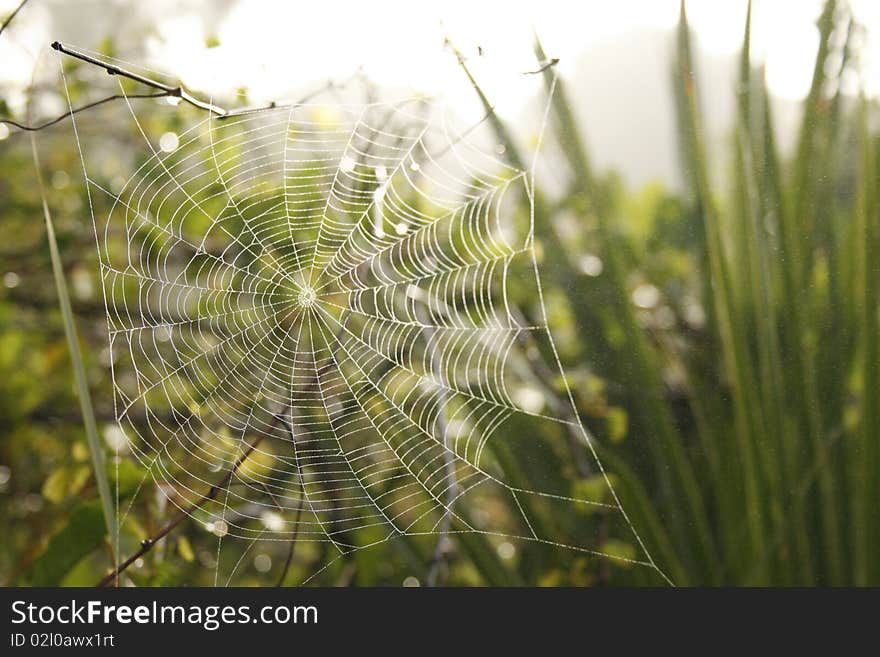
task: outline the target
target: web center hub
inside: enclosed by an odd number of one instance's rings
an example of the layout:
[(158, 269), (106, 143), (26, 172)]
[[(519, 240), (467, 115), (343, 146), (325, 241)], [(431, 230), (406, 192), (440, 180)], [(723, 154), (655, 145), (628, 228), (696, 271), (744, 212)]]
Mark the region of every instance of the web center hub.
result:
[(317, 294), (315, 289), (311, 287), (304, 287), (298, 292), (297, 301), (298, 305), (302, 308), (309, 308), (313, 306), (317, 298)]

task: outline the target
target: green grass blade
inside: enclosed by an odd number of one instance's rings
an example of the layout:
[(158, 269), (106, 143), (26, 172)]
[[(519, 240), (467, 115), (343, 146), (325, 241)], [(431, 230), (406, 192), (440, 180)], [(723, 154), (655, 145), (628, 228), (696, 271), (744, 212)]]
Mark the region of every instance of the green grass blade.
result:
[[(633, 402), (645, 428), (649, 427), (658, 439), (647, 441), (653, 450), (657, 477), (669, 505), (683, 506), (686, 512), (675, 511), (672, 521), (681, 542), (688, 542), (678, 548), (686, 553), (695, 549), (702, 572), (712, 572), (716, 559), (716, 551), (707, 520), (702, 494), (692, 467), (683, 450), (683, 443), (669, 409), (663, 401), (664, 386), (657, 361), (637, 321), (629, 301), (621, 255), (623, 249), (611, 220), (612, 213), (599, 190), (593, 175), (582, 136), (568, 101), (564, 84), (549, 67), (543, 73), (548, 91), (555, 86), (551, 100), (559, 138), (576, 181), (576, 191), (586, 197), (594, 208), (603, 245), (602, 258), (607, 264), (607, 278), (610, 288), (609, 300), (625, 334), (626, 370), (633, 386), (644, 393), (636, 396)], [(541, 65), (546, 64), (546, 56), (539, 40), (535, 38), (535, 55)], [(561, 253), (567, 252), (561, 239), (550, 247)], [(582, 300), (588, 296), (585, 291), (576, 296), (574, 305), (586, 306)], [(671, 461), (673, 467), (665, 468), (666, 461)]]
[(854, 580), (857, 585), (876, 584), (878, 580), (876, 551), (880, 530), (878, 523), (877, 500), (880, 500), (880, 477), (877, 472), (880, 447), (880, 343), (880, 327), (878, 277), (880, 273), (880, 255), (878, 245), (880, 238), (880, 208), (877, 202), (876, 185), (880, 182), (876, 173), (880, 169), (868, 130), (867, 103), (863, 98), (859, 111), (859, 133), (860, 167), (856, 223), (863, 240), (860, 314), (861, 352), (859, 358), (862, 376), (860, 432), (851, 462), (853, 467), (854, 493), (851, 499), (853, 520), (852, 525), (854, 552)]
[[(816, 157), (816, 134), (822, 116), (829, 108), (823, 97), (825, 83), (827, 78), (825, 67), (830, 48), (830, 38), (834, 25), (837, 6), (836, 0), (827, 0), (818, 22), (819, 30), (819, 46), (814, 65), (814, 70), (810, 89), (804, 103), (804, 112), (799, 131), (796, 156), (794, 163), (792, 185), (792, 208), (794, 220), (802, 222), (800, 239), (805, 243), (804, 254), (810, 253), (814, 229), (812, 205), (815, 199), (816, 168), (821, 164)], [(804, 267), (807, 261), (799, 263)]]
[[(814, 262), (816, 186), (823, 173), (817, 151), (817, 130), (829, 106), (823, 96), (827, 79), (826, 62), (829, 56), (831, 35), (835, 26), (836, 0), (827, 0), (819, 21), (819, 44), (810, 91), (806, 99), (791, 182), (789, 210), (781, 223), (781, 244), (786, 266), (786, 313), (789, 319), (786, 340), (790, 350), (792, 385), (797, 397), (801, 426), (813, 450), (813, 457), (823, 463), (829, 463), (823, 438), (823, 409), (818, 390), (816, 367), (816, 339), (815, 319), (822, 316), (824, 310), (812, 308), (809, 291)], [(842, 559), (836, 487), (831, 467), (825, 467), (819, 475), (818, 507), (822, 537), (822, 577), (832, 583), (840, 583), (842, 579)]]
[(682, 150), (692, 190), (704, 222), (706, 233), (706, 245), (712, 293), (710, 297), (723, 353), (723, 359), (734, 397), (734, 426), (738, 448), (736, 452), (741, 470), (744, 501), (743, 512), (747, 526), (747, 539), (751, 556), (756, 559), (764, 554), (766, 521), (763, 502), (762, 479), (758, 466), (757, 448), (755, 441), (763, 422), (760, 418), (760, 408), (755, 392), (745, 332), (735, 316), (734, 298), (730, 276), (724, 253), (720, 219), (713, 203), (697, 97), (697, 91), (690, 42), (690, 31), (684, 2), (682, 1), (678, 31), (675, 93), (678, 101)]
[[(652, 363), (642, 335), (627, 303), (629, 296), (625, 291), (609, 296), (616, 310), (631, 315), (619, 315), (627, 330), (630, 359), (627, 370), (634, 376), (654, 378), (634, 382), (634, 388), (642, 392), (634, 397), (645, 427), (650, 427), (660, 440), (648, 440), (651, 448), (655, 450), (655, 463), (659, 477), (666, 480), (665, 486), (667, 502), (676, 508), (670, 521), (678, 526), (680, 534), (679, 549), (686, 553), (695, 549), (699, 552), (700, 567), (703, 572), (710, 571), (715, 554), (714, 546), (696, 478), (684, 452), (669, 411), (663, 403), (663, 387), (656, 364)], [(550, 279), (570, 296), (571, 306), (581, 327), (591, 326), (595, 320), (590, 314), (589, 304), (584, 304), (582, 300), (591, 296), (592, 292), (571, 261), (571, 254), (550, 220), (550, 211), (537, 191), (533, 200), (536, 228), (549, 251), (562, 255), (548, 271)], [(488, 120), (500, 143), (504, 145), (506, 158), (515, 167), (526, 171), (525, 160), (507, 127), (494, 112), (491, 104), (460, 54), (456, 52), (461, 66), (487, 113)], [(592, 175), (582, 180), (578, 176), (578, 185), (588, 185), (593, 192)], [(673, 468), (663, 467), (669, 457), (673, 459)], [(583, 156), (579, 162), (583, 170), (589, 166)], [(599, 195), (594, 194), (590, 200), (594, 203)], [(606, 234), (611, 232), (606, 223)], [(614, 249), (608, 250), (616, 257)], [(681, 514), (681, 504), (686, 510)]]
[(773, 245), (779, 248), (773, 259), (774, 266), (768, 284), (773, 286), (775, 300), (770, 304), (779, 311), (777, 317), (781, 333), (777, 346), (782, 361), (779, 366), (784, 383), (780, 390), (792, 390), (794, 394), (786, 395), (781, 437), (782, 441), (781, 465), (790, 506), (786, 511), (798, 564), (797, 582), (808, 583), (814, 581), (814, 567), (803, 497), (793, 495), (795, 485), (806, 463), (798, 442), (802, 433), (800, 421), (802, 415), (797, 404), (803, 387), (802, 382), (795, 373), (801, 371), (801, 351), (791, 347), (799, 340), (797, 324), (790, 321), (791, 314), (799, 312), (796, 301), (792, 273), (794, 269), (785, 256), (786, 250), (787, 201), (784, 194), (780, 162), (773, 125), (773, 117), (766, 80), (762, 74), (760, 110), (761, 108), (761, 162), (759, 172), (763, 216), (769, 216), (771, 225), (778, 238)]
[[(751, 59), (751, 31), (752, 3), (748, 2), (741, 54), (737, 99), (738, 108), (734, 139), (736, 206), (739, 223), (735, 228), (742, 236), (735, 260), (746, 265), (738, 285), (746, 294), (738, 301), (743, 315), (748, 315), (748, 330), (754, 333), (757, 344), (756, 390), (761, 390), (760, 400), (752, 396), (752, 402), (762, 405), (764, 425), (752, 424), (759, 432), (755, 437), (757, 457), (764, 460), (769, 489), (768, 510), (777, 539), (771, 555), (761, 561), (770, 567), (779, 552), (778, 567), (773, 569), (784, 584), (793, 582), (791, 552), (787, 519), (784, 509), (789, 485), (786, 481), (782, 460), (786, 427), (784, 404), (782, 397), (784, 373), (778, 344), (776, 310), (772, 295), (772, 257), (767, 247), (767, 240), (762, 230), (762, 206), (759, 190), (756, 142), (760, 142), (762, 136), (754, 130), (755, 119), (753, 91), (756, 86), (753, 81)], [(759, 570), (757, 581), (765, 581)]]
[(700, 581), (701, 573), (695, 578), (689, 577), (650, 498), (649, 494), (634, 471), (626, 465), (625, 461), (608, 450), (601, 450), (601, 457), (618, 481), (617, 489), (621, 502), (634, 525), (639, 528), (640, 533), (645, 541), (654, 547), (656, 552), (655, 559), (677, 586), (687, 586)]
[(48, 204), (35, 139), (32, 135), (31, 143), (32, 152), (45, 222), (52, 266), (66, 338), (70, 353), (74, 376), (97, 488), (100, 498), (101, 506), (114, 559), (118, 553), (115, 508), (107, 475), (104, 456), (98, 435), (97, 426), (80, 347), (64, 271), (55, 235), (54, 226)]

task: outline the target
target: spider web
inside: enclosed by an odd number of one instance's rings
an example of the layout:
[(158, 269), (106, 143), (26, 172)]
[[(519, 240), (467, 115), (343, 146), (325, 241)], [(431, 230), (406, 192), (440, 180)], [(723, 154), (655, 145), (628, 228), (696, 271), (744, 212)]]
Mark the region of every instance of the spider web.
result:
[[(129, 113), (146, 146), (141, 161), (117, 190), (87, 170), (76, 119), (72, 116), (89, 196), (104, 196), (111, 209), (105, 214), (92, 211), (106, 305), (117, 420), (133, 453), (170, 503), (189, 511), (224, 472), (230, 475), (215, 499), (193, 514), (218, 536), (217, 569), (224, 540), (324, 542), (336, 557), (398, 537), (473, 532), (556, 545), (659, 570), (629, 520), (599, 462), (566, 383), (565, 410), (534, 402), (535, 379), (522, 352), (529, 349), (551, 353), (554, 375), (566, 381), (546, 319), (534, 233), (534, 169), (522, 170), (478, 145), (469, 130), (455, 132), (440, 102), (422, 98), (358, 105), (312, 103), (256, 111), (224, 119), (206, 117), (164, 147), (126, 97)], [(532, 454), (546, 422), (581, 436), (612, 495), (607, 503), (572, 498), (568, 490), (521, 488), (511, 484), (495, 453)], [(582, 536), (548, 533), (533, 509), (590, 506), (621, 515), (642, 554), (634, 559), (604, 552)], [(514, 518), (473, 511), (489, 499), (504, 501)], [(535, 322), (525, 320), (516, 303), (526, 298), (539, 308)]]

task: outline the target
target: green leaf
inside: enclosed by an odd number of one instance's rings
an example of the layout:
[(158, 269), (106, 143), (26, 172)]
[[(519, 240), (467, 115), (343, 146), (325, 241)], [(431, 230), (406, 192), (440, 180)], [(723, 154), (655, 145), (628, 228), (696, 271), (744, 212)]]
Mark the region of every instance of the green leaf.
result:
[(56, 504), (60, 503), (69, 497), (78, 493), (89, 479), (90, 473), (89, 466), (73, 466), (61, 467), (53, 471), (45, 481), (41, 491), (44, 497), (49, 501)]
[(625, 409), (618, 407), (610, 407), (607, 412), (606, 421), (610, 440), (614, 443), (620, 443), (625, 439), (628, 429), (628, 415)]
[[(607, 504), (611, 498), (608, 482), (609, 480), (612, 486), (616, 486), (616, 480), (613, 474), (609, 474), (607, 481), (605, 475), (594, 475), (585, 479), (580, 479), (574, 482), (572, 495), (576, 499), (599, 504)], [(588, 514), (594, 512), (598, 508), (594, 505), (590, 504), (579, 505), (579, 510)]]
[(69, 571), (81, 560), (100, 546), (103, 540), (105, 532), (104, 518), (100, 503), (96, 502), (89, 502), (78, 507), (73, 511), (67, 524), (51, 538), (46, 548), (34, 561), (29, 580), (32, 586), (56, 586)]
[(67, 468), (62, 467), (55, 470), (47, 477), (42, 487), (41, 491), (44, 498), (49, 501), (56, 504), (66, 499), (70, 472)]
[(614, 539), (609, 539), (602, 544), (599, 551), (604, 554), (608, 555), (613, 558), (613, 563), (622, 567), (629, 567), (636, 556), (635, 548), (630, 544)]
[(189, 541), (184, 535), (178, 539), (177, 544), (178, 551), (180, 555), (185, 561), (189, 563), (195, 561), (195, 554)]
[(146, 472), (141, 466), (130, 460), (120, 459), (119, 464), (108, 463), (105, 467), (109, 481), (112, 485), (113, 489), (117, 491), (119, 498), (125, 498), (135, 493), (144, 480)]

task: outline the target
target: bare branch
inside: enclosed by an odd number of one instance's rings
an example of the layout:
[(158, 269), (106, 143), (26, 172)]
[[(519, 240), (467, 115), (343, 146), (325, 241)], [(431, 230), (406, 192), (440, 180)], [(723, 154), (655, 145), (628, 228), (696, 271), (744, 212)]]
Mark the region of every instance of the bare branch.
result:
[(181, 86), (171, 86), (139, 74), (105, 62), (63, 44), (56, 40), (50, 45), (54, 50), (104, 69), (111, 75), (117, 75), (128, 78), (139, 83), (161, 91), (166, 95), (176, 97), (197, 108), (205, 110), (220, 117), (227, 116), (230, 112), (223, 108), (196, 98), (190, 94)]
[(535, 75), (540, 74), (552, 67), (556, 66), (560, 62), (559, 58), (552, 58), (543, 63), (538, 69), (530, 71), (523, 72), (523, 75)]
[(115, 94), (73, 109), (55, 118), (40, 124), (34, 125), (23, 124), (10, 119), (0, 119), (0, 124), (10, 125), (25, 131), (39, 131), (57, 124), (73, 115), (99, 106), (112, 101), (127, 98), (131, 99), (140, 98), (152, 98), (169, 97), (173, 95), (166, 92), (160, 92), (153, 94), (133, 94), (127, 95)]
[[(250, 455), (260, 444), (264, 436), (258, 436), (242, 455), (237, 459), (233, 466), (223, 478), (213, 485), (207, 493), (184, 510), (182, 510), (160, 530), (142, 542), (140, 548), (123, 562), (113, 571), (100, 580), (96, 587), (103, 587), (113, 583), (118, 584), (118, 577), (138, 559), (151, 550), (156, 543), (164, 538), (185, 520), (212, 500), (229, 484), (240, 468)], [(295, 521), (297, 529), (291, 540), (288, 555), (279, 580), (277, 586), (282, 585), (290, 566), (297, 540), (298, 525), (302, 510), (302, 501), (297, 508)], [(292, 425), (285, 419), (283, 412), (289, 411), (289, 406), (280, 414), (273, 414), (275, 421), (284, 427), (293, 439), (294, 433)], [(317, 372), (313, 385), (317, 387), (319, 378), (331, 367), (329, 363)], [(304, 483), (300, 472), (301, 495), (304, 488)], [(337, 341), (341, 330), (341, 326), (337, 334)]]
[[(107, 63), (55, 40), (51, 45), (54, 50), (103, 69), (109, 74), (124, 77), (157, 90), (157, 93), (114, 94), (74, 109), (54, 118), (39, 124), (26, 124), (10, 119), (0, 118), (0, 124), (10, 125), (23, 131), (34, 132), (50, 127), (76, 114), (116, 100), (142, 98), (152, 98), (173, 97), (199, 109), (207, 111), (217, 119), (224, 119), (269, 109), (300, 105), (322, 92), (340, 87), (332, 80), (292, 103), (279, 104), (272, 102), (264, 106), (248, 107), (232, 110), (204, 101), (192, 95), (181, 86), (172, 86), (112, 64)], [(7, 19), (4, 28), (10, 22), (14, 14)], [(348, 79), (341, 86), (348, 84)], [(356, 73), (352, 78), (360, 74)]]
[[(447, 486), (446, 490), (447, 496), (446, 509), (442, 517), (439, 529), (438, 536), (427, 573), (426, 582), (428, 586), (433, 587), (438, 584), (441, 571), (447, 565), (448, 549), (447, 541), (451, 525), (452, 510), (459, 493), (459, 486), (456, 478), (455, 455), (452, 447), (449, 443), (448, 428), (448, 419), (446, 413), (446, 406), (448, 402), (448, 397), (446, 389), (441, 387), (439, 391), (437, 420), (438, 432), (443, 438), (443, 448), (444, 475)], [(416, 305), (416, 318), (423, 324), (422, 332), (426, 345), (433, 345), (434, 331), (422, 305)], [(442, 367), (433, 350), (429, 359), (430, 365), (435, 377), (439, 380), (443, 379)]]
[(169, 522), (152, 536), (142, 541), (139, 550), (133, 554), (98, 582), (97, 587), (103, 587), (113, 583), (118, 583), (118, 576), (141, 557), (152, 549), (155, 544), (166, 536), (193, 513), (209, 502), (215, 499), (217, 495), (231, 480), (244, 462), (262, 441), (262, 436), (259, 436), (237, 460), (233, 466), (223, 478), (212, 486), (210, 490), (186, 509), (181, 511)]
[[(299, 490), (299, 498), (296, 509), (296, 513), (294, 521), (294, 530), (293, 535), (290, 540), (286, 558), (275, 587), (281, 587), (286, 579), (292, 562), (297, 542), (303, 505), (303, 499), (305, 494), (303, 474), (299, 470), (298, 475), (300, 485)], [(275, 415), (276, 419), (286, 428), (289, 434), (291, 442), (295, 444), (296, 440), (294, 434), (293, 426), (281, 416)]]

